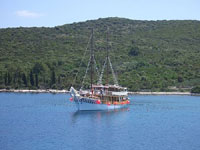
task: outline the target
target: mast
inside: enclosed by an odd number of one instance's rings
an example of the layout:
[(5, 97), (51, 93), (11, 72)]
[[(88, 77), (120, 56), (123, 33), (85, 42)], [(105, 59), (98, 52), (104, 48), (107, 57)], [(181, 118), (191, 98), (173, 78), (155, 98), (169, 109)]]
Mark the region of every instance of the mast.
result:
[(91, 71), (90, 77), (91, 79), (91, 92), (93, 95), (93, 86), (92, 88), (93, 82), (93, 68), (94, 60), (94, 56), (93, 43), (94, 45), (93, 40), (93, 27), (91, 30), (92, 34), (91, 39), (91, 46), (90, 44), (91, 48), (90, 46), (91, 50), (90, 52), (91, 62), (91, 66), (90, 64), (91, 69), (90, 67)]
[(106, 60), (107, 58), (107, 63), (106, 76), (106, 80), (107, 86), (109, 82), (108, 77), (108, 70), (109, 66), (108, 61), (109, 54), (108, 47), (108, 30), (110, 29), (107, 29), (106, 40), (107, 46), (106, 47), (107, 53)]

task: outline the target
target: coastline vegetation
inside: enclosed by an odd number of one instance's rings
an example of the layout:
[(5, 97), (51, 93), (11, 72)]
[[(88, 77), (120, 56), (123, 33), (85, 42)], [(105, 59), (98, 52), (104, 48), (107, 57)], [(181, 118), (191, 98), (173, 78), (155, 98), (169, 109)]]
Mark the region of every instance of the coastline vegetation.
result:
[[(25, 27), (0, 29), (0, 88), (3, 89), (68, 89), (72, 83), (75, 87), (80, 87), (85, 71), (89, 57), (89, 51), (87, 51), (86, 56), (79, 68), (79, 66), (88, 42), (90, 34), (90, 28), (93, 27), (95, 35), (95, 55), (97, 62), (97, 67), (101, 70), (106, 52), (106, 31), (108, 26), (110, 30), (109, 39), (110, 56), (119, 81), (119, 85), (127, 86), (130, 91), (190, 91), (195, 92), (199, 90), (200, 80), (200, 21), (191, 20), (155, 21), (146, 21), (132, 20), (121, 18), (106, 18), (102, 19), (63, 25), (51, 28), (43, 27), (39, 27), (23, 28)], [(76, 82), (73, 81), (78, 71)], [(85, 83), (89, 82), (88, 78)], [(112, 77), (111, 72), (108, 73)]]
[(200, 86), (195, 86), (197, 87), (194, 87), (191, 89), (191, 93), (198, 93), (196, 94), (200, 93)]

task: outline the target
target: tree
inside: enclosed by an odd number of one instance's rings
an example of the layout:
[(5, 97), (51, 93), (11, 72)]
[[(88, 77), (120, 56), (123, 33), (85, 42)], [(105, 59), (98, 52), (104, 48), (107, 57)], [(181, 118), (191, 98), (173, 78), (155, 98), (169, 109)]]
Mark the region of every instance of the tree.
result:
[(43, 64), (42, 64), (38, 62), (37, 61), (33, 67), (33, 72), (34, 74), (38, 74), (43, 71), (44, 71), (44, 68)]
[(4, 83), (3, 82), (2, 80), (3, 80), (2, 72), (0, 72), (0, 84)]
[(22, 81), (21, 78), (22, 80), (21, 72), (18, 72), (18, 84), (20, 88), (21, 86)]
[(4, 76), (4, 81), (5, 87), (7, 85), (8, 81), (8, 76), (7, 71)]
[(27, 79), (25, 73), (23, 73), (22, 76), (23, 83), (27, 88)]
[(12, 80), (12, 78), (9, 72), (7, 72), (7, 76), (8, 80), (7, 78), (8, 84), (9, 85), (10, 85)]
[(12, 78), (9, 72), (6, 72), (4, 76), (4, 84), (6, 85), (10, 85), (12, 80)]
[(38, 74), (35, 74), (35, 84), (37, 88), (38, 86), (38, 82), (39, 84), (38, 78)]
[(200, 86), (197, 86), (191, 89), (191, 93), (200, 93)]
[(34, 79), (32, 69), (30, 72), (30, 83), (33, 87), (34, 85)]
[(59, 74), (58, 79), (58, 84), (62, 83), (61, 82), (61, 78)]
[(131, 56), (138, 56), (139, 54), (139, 48), (137, 47), (131, 47), (131, 48), (128, 54)]
[(183, 82), (184, 81), (182, 76), (178, 76), (178, 80), (177, 78), (178, 82)]
[(56, 83), (56, 78), (54, 69), (51, 73), (51, 86)]

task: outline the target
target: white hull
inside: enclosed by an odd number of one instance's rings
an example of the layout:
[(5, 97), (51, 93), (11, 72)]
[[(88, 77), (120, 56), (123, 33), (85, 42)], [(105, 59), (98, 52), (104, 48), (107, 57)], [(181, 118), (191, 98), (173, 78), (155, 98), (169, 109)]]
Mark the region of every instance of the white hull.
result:
[(111, 110), (125, 108), (129, 105), (126, 104), (122, 105), (114, 105), (100, 104), (93, 104), (84, 102), (80, 102), (74, 101), (76, 105), (78, 110)]

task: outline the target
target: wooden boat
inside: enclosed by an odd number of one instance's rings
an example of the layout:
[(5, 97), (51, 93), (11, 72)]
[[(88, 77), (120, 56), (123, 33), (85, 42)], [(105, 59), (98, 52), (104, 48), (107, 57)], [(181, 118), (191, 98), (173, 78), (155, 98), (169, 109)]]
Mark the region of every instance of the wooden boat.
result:
[[(108, 46), (107, 47), (107, 52), (106, 59), (104, 63), (102, 71), (97, 84), (93, 84), (94, 62), (97, 62), (94, 60), (93, 39), (93, 28), (92, 31), (91, 38), (90, 59), (86, 70), (86, 74), (88, 71), (90, 66), (90, 89), (84, 90), (83, 89), (77, 90), (72, 86), (70, 89), (71, 96), (70, 101), (74, 102), (76, 105), (78, 110), (105, 110), (118, 109), (127, 107), (130, 103), (128, 96), (127, 88), (118, 85), (117, 79), (115, 75), (109, 55)], [(108, 81), (108, 69), (110, 65), (114, 81), (114, 85), (110, 85)], [(102, 79), (105, 67), (107, 68), (107, 82), (104, 86), (102, 83)], [(107, 39), (107, 44), (108, 42), (108, 37)]]

